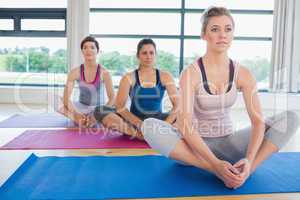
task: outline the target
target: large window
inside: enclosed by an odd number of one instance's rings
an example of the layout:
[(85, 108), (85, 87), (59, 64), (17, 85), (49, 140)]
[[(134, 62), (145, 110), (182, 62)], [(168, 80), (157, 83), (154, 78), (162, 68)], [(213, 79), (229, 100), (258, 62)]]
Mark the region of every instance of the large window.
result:
[(21, 84), (26, 85), (47, 85), (62, 84), (65, 82), (67, 69), (66, 60), (66, 10), (67, 0), (52, 0), (47, 1), (31, 0), (27, 1), (17, 0), (0, 1), (0, 72), (0, 84), (5, 85)]
[[(151, 37), (157, 42), (158, 56), (157, 66), (170, 72), (178, 79), (180, 71), (197, 57), (205, 53), (205, 42), (199, 39), (200, 35), (200, 15), (209, 5), (225, 6), (231, 10), (236, 23), (235, 38), (229, 56), (247, 66), (255, 75), (260, 89), (268, 89), (268, 81), (270, 70), (270, 61), (272, 45), (273, 15), (273, 0), (255, 1), (248, 2), (235, 0), (222, 1), (216, 0), (170, 0), (166, 1), (156, 0), (149, 1), (145, 0), (90, 0), (90, 33), (100, 41), (102, 53), (99, 61), (110, 70), (115, 77), (115, 85), (119, 84), (117, 79), (126, 72), (135, 68), (137, 63), (135, 55), (137, 42), (144, 37)], [(1, 0), (0, 5), (0, 65), (1, 77), (0, 84), (22, 83), (27, 84), (63, 84), (67, 70), (66, 59), (66, 14), (67, 0), (49, 0), (45, 1), (33, 0), (24, 1), (20, 0)]]
[(273, 0), (247, 2), (234, 0), (225, 1), (211, 0), (200, 1), (198, 0), (156, 1), (126, 0), (128, 1), (118, 0), (108, 1), (90, 0), (90, 30), (93, 35), (97, 37), (102, 46), (102, 55), (99, 60), (110, 69), (115, 76), (120, 76), (127, 71), (136, 67), (135, 53), (138, 40), (144, 37), (151, 37), (156, 41), (159, 52), (157, 65), (169, 71), (178, 79), (180, 71), (188, 64), (194, 61), (196, 57), (202, 55), (205, 51), (205, 42), (199, 39), (201, 27), (200, 22), (201, 13), (208, 7), (212, 5), (223, 6), (229, 8), (232, 12), (236, 25), (235, 39), (229, 53), (232, 58), (238, 61), (250, 69), (254, 74), (258, 82), (259, 89), (269, 89), (269, 83), (270, 63), (272, 43), (273, 19)]
[[(170, 35), (174, 34), (179, 35), (180, 33), (180, 26), (177, 25), (180, 24), (180, 14), (174, 13), (139, 13), (124, 12), (120, 13), (108, 12), (103, 13), (90, 13), (90, 20), (91, 24), (90, 29), (91, 34), (132, 34), (157, 35)], [(168, 24), (168, 27), (162, 28), (162, 24)]]

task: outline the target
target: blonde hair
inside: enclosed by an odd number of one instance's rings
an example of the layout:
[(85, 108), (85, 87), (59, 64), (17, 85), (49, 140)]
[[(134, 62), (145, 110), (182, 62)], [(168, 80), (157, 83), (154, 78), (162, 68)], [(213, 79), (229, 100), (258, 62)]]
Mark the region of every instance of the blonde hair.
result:
[(207, 26), (210, 18), (218, 16), (226, 16), (230, 18), (232, 22), (234, 28), (234, 26), (235, 26), (233, 18), (230, 12), (227, 8), (223, 7), (220, 7), (212, 6), (208, 8), (204, 11), (204, 12), (201, 17), (201, 25), (202, 23), (201, 31), (201, 35), (203, 35), (205, 33), (206, 29)]

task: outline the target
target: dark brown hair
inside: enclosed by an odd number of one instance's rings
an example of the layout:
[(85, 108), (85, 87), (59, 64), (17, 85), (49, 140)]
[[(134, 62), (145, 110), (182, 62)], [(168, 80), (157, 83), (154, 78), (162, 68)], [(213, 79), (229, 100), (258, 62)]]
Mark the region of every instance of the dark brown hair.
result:
[(154, 48), (156, 53), (156, 45), (154, 41), (150, 38), (145, 38), (141, 40), (140, 40), (137, 46), (137, 51), (136, 56), (138, 57), (139, 54), (141, 50), (144, 45), (150, 44), (154, 46)]
[(80, 44), (81, 50), (82, 50), (85, 43), (88, 42), (93, 42), (95, 45), (97, 49), (97, 52), (99, 52), (99, 44), (97, 40), (93, 37), (92, 36), (89, 36), (85, 37), (81, 42), (81, 46)]

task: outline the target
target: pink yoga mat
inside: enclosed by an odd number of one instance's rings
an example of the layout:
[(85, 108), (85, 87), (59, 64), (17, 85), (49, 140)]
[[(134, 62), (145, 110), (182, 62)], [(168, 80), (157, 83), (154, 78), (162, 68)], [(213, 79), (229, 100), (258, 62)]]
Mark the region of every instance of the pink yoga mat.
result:
[(114, 132), (109, 133), (105, 130), (101, 129), (88, 129), (84, 130), (68, 129), (62, 130), (28, 130), (23, 133), (19, 136), (15, 138), (4, 146), (0, 147), (0, 149), (91, 149), (116, 148), (150, 148), (146, 142), (131, 138), (126, 136), (122, 136), (120, 133)]

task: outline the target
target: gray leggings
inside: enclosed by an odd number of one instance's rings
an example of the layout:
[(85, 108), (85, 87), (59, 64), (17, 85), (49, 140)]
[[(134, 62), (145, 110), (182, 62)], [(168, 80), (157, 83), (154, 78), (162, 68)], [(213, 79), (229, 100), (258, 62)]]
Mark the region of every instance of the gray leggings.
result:
[[(169, 155), (173, 150), (178, 142), (182, 139), (181, 135), (176, 128), (165, 122), (157, 119), (152, 118), (148, 118), (143, 122), (142, 127), (144, 138), (153, 149), (156, 150), (166, 157), (169, 157)], [(240, 130), (233, 134), (228, 136), (213, 138), (207, 138), (203, 137), (203, 139), (213, 153), (220, 159), (228, 161), (234, 163), (241, 159), (245, 157), (250, 136), (251, 132), (251, 127), (247, 127), (247, 128)], [(299, 118), (295, 112), (287, 111), (266, 119), (266, 129), (264, 138), (270, 141), (279, 148), (279, 149), (283, 147), (296, 132), (298, 128), (299, 124)]]

